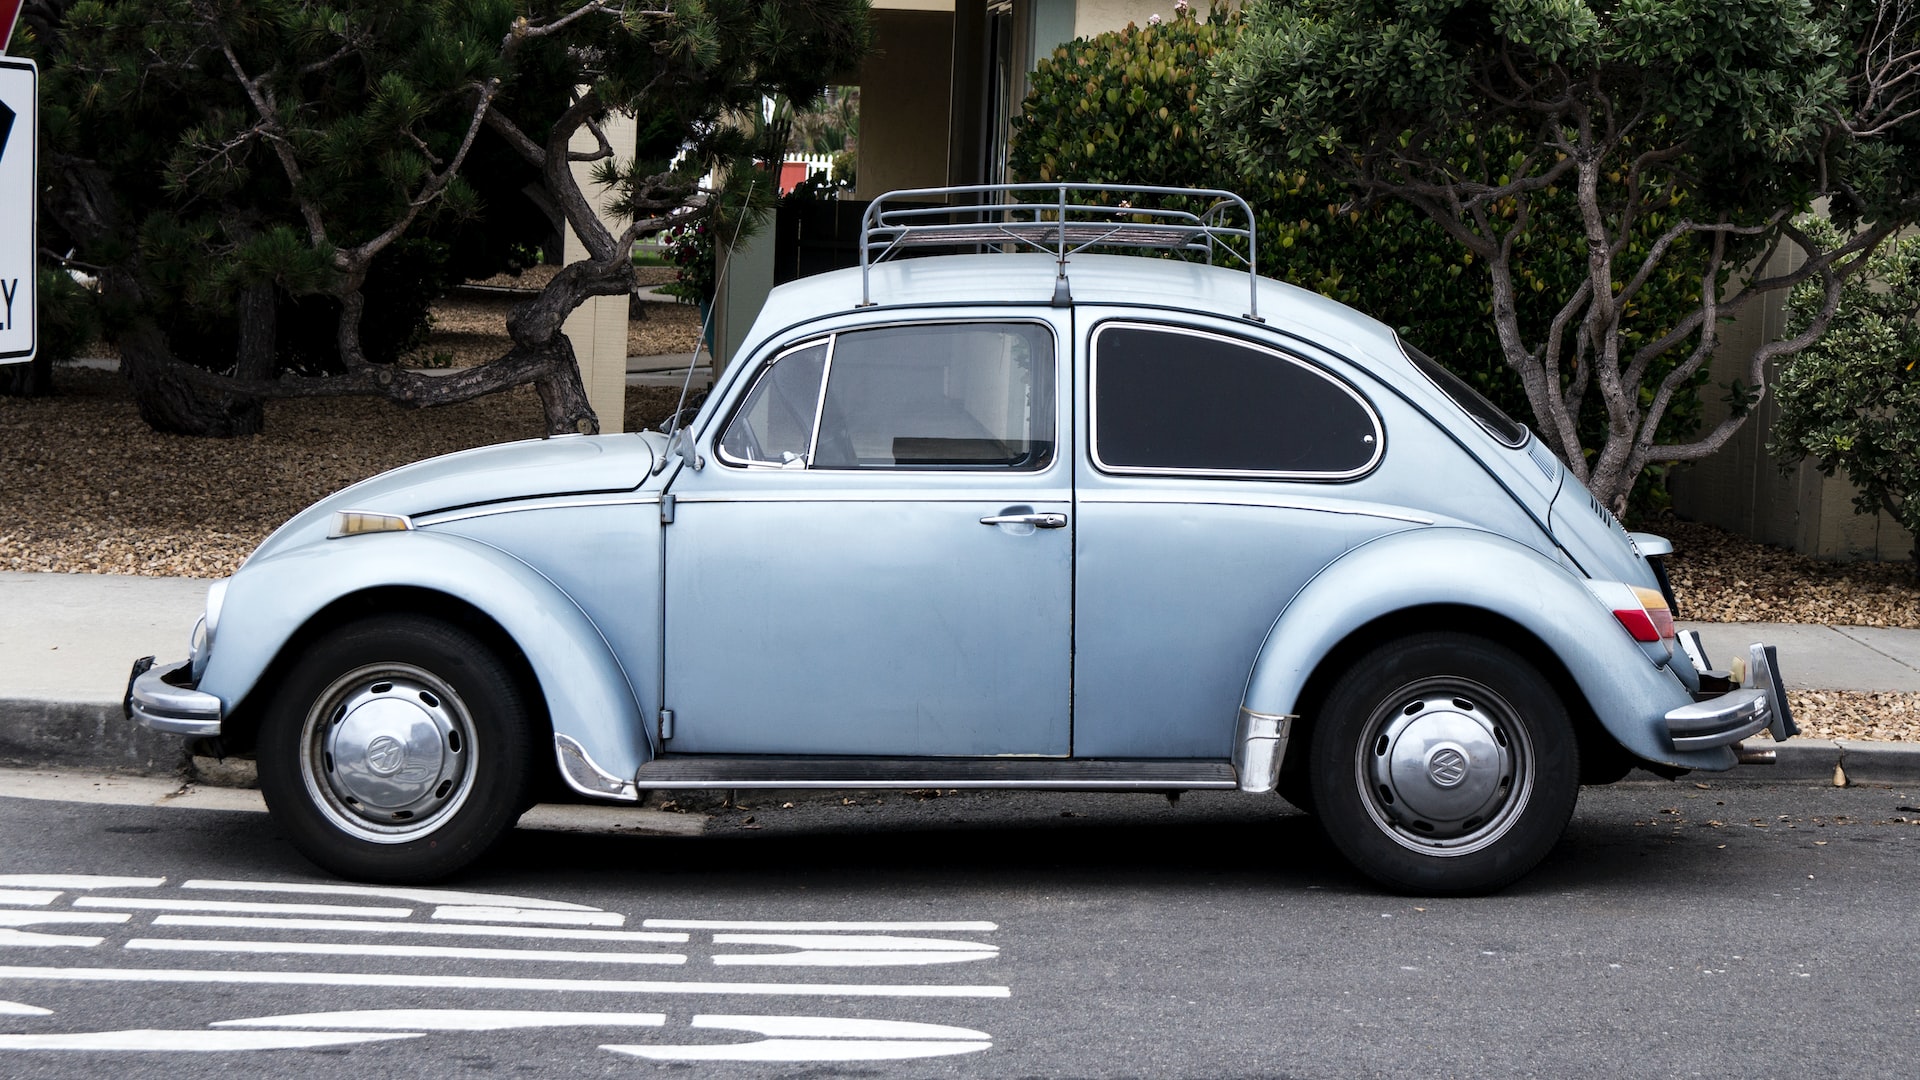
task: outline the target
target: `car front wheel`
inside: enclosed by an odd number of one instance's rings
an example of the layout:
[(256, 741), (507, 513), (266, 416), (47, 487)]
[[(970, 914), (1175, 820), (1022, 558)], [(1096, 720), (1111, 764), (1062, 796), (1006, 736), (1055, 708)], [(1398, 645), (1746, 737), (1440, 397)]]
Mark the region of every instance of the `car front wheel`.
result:
[(264, 719), (258, 747), (260, 786), (270, 809), (297, 848), (317, 865), (345, 877), (377, 882), (416, 883), (444, 879), (483, 855), (516, 821), (530, 787), (533, 753), (531, 725), (518, 683), (481, 639), (441, 620), (409, 615), (364, 620), (341, 627), (318, 641), (293, 667)]
[(1571, 816), (1579, 785), (1577, 745), (1565, 707), (1551, 685), (1517, 653), (1489, 640), (1458, 634), (1425, 634), (1383, 645), (1349, 670), (1334, 687), (1314, 731), (1310, 762), (1313, 798), (1327, 836), (1358, 870), (1395, 890), (1430, 895), (1488, 892), (1508, 884), (1535, 866), (1557, 842)]

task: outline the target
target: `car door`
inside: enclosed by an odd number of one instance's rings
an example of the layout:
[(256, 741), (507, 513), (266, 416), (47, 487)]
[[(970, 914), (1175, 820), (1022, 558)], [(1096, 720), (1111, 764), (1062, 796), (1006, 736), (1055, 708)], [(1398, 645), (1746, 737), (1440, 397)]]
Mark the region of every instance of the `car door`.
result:
[(1357, 389), (1297, 344), (1289, 351), (1256, 328), (1196, 318), (1185, 325), (1143, 317), (1137, 310), (1084, 308), (1077, 313), (1086, 334), (1083, 413), (1076, 494), (1075, 754), (1106, 758), (1226, 758), (1250, 669), (1275, 621), (1293, 594), (1336, 557), (1369, 540), (1413, 523), (1394, 508), (1370, 503), (1368, 476), (1382, 459), (1386, 438), (1378, 412)]
[(1050, 314), (1035, 318), (956, 318), (855, 328), (789, 340), (749, 373), (701, 435), (702, 467), (682, 469), (670, 486), (672, 522), (665, 530), (664, 700), (672, 718), (667, 753), (896, 756), (1066, 755), (1070, 746), (1072, 476), (1060, 413), (1065, 317)]

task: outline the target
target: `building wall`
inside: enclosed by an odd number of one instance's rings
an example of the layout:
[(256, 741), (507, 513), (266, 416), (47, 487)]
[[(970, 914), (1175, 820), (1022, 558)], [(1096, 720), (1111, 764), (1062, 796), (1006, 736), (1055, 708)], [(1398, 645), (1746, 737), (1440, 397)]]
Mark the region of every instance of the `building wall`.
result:
[[(1083, 37), (1123, 28), (1130, 22), (1144, 26), (1151, 15), (1158, 14), (1165, 18), (1172, 18), (1174, 0), (1078, 0), (1075, 17), (1075, 37)], [(1207, 0), (1194, 0), (1195, 6), (1203, 9)]]
[[(1768, 435), (1779, 414), (1777, 400), (1768, 395), (1719, 453), (1699, 462), (1676, 466), (1669, 479), (1676, 514), (1686, 519), (1701, 521), (1740, 535), (1825, 559), (1905, 561), (1915, 546), (1913, 535), (1884, 513), (1866, 516), (1853, 513), (1854, 486), (1842, 476), (1824, 477), (1810, 460), (1783, 472), (1766, 448)], [(1784, 335), (1784, 294), (1767, 297), (1723, 329), (1722, 342), (1712, 362), (1711, 382), (1702, 390), (1702, 431), (1709, 430), (1730, 412), (1725, 389), (1735, 379), (1747, 384), (1749, 359), (1761, 344)], [(1777, 370), (1767, 372), (1770, 383), (1777, 374)]]
[[(624, 425), (629, 305), (627, 296), (598, 296), (588, 298), (566, 318), (562, 328), (574, 349), (586, 395), (598, 419), (602, 433), (619, 433)], [(576, 180), (594, 203), (602, 219), (616, 233), (625, 226), (606, 211), (615, 196), (590, 182), (595, 162), (575, 162), (570, 166)], [(631, 156), (638, 137), (635, 119), (616, 112), (604, 122), (608, 139), (618, 152)], [(568, 227), (563, 240), (563, 257), (568, 264), (588, 258), (588, 252), (575, 232)], [(593, 151), (598, 143), (584, 127), (574, 135), (570, 149), (583, 152)]]
[(891, 189), (944, 186), (948, 181), (949, 126), (954, 15), (948, 11), (875, 9), (873, 16), (875, 51), (861, 67), (860, 152), (855, 197), (869, 200)]

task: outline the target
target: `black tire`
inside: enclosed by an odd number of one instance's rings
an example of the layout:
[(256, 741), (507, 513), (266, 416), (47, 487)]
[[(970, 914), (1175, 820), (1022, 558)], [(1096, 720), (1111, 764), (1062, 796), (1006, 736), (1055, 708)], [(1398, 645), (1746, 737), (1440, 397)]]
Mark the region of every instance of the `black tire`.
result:
[(1496, 891), (1531, 870), (1558, 843), (1575, 806), (1580, 771), (1576, 739), (1565, 707), (1548, 681), (1514, 651), (1483, 638), (1431, 632), (1386, 644), (1363, 658), (1333, 687), (1313, 733), (1310, 763), (1313, 796), (1325, 834), (1356, 869), (1391, 889), (1419, 895), (1456, 895)]
[(264, 717), (258, 744), (259, 782), (269, 808), (298, 850), (321, 867), (346, 878), (383, 883), (425, 883), (447, 878), (479, 858), (514, 825), (531, 791), (536, 747), (532, 722), (517, 680), (479, 638), (451, 624), (415, 614), (364, 619), (332, 631), (312, 646), (288, 674)]

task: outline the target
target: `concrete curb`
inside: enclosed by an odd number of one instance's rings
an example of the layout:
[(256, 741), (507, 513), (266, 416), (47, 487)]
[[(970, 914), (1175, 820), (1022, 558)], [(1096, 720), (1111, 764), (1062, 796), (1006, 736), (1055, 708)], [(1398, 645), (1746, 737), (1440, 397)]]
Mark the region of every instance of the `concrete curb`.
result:
[[(252, 763), (189, 756), (186, 739), (155, 733), (125, 718), (119, 703), (67, 702), (28, 698), (0, 698), (0, 765), (31, 768), (97, 768), (138, 775), (189, 777), (202, 784), (233, 787), (254, 787)], [(1843, 769), (1847, 782), (1855, 784), (1920, 784), (1920, 743), (1800, 739), (1775, 746), (1775, 764), (1741, 766), (1725, 774), (1695, 774), (1744, 782), (1832, 782), (1836, 765)], [(845, 795), (839, 792), (742, 792), (745, 802)], [(697, 801), (702, 793), (680, 792), (668, 796)], [(1767, 748), (1767, 742), (1749, 744), (1754, 749)]]
[(126, 719), (120, 703), (70, 702), (28, 698), (0, 698), (0, 763), (28, 767), (96, 768), (146, 775), (180, 775), (187, 766), (186, 739), (156, 733)]
[[(1726, 775), (1744, 780), (1821, 781), (1833, 782), (1836, 767), (1840, 767), (1848, 784), (1920, 784), (1920, 745), (1894, 742), (1838, 740), (1795, 739), (1775, 747), (1776, 764), (1739, 767)], [(1762, 742), (1748, 745), (1759, 749), (1767, 745)]]

